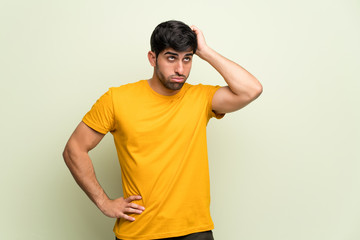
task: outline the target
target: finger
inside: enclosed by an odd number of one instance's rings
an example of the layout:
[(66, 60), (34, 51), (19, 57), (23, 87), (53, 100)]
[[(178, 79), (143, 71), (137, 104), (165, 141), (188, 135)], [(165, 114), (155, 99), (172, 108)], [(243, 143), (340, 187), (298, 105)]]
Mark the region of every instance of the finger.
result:
[(137, 195), (134, 195), (130, 196), (125, 200), (129, 203), (136, 200), (140, 200), (143, 198), (141, 196)]
[(134, 203), (129, 203), (128, 206), (129, 207), (140, 210), (145, 210), (145, 207), (139, 205)]
[(123, 218), (124, 219), (132, 222), (136, 220), (135, 219), (134, 217), (131, 217), (125, 214), (121, 214), (120, 218)]
[(196, 33), (197, 33), (201, 32), (199, 28), (194, 25), (193, 25), (190, 27), (192, 30), (193, 31)]
[(126, 208), (125, 207), (124, 212), (129, 213), (140, 214), (144, 211), (138, 209), (130, 208)]

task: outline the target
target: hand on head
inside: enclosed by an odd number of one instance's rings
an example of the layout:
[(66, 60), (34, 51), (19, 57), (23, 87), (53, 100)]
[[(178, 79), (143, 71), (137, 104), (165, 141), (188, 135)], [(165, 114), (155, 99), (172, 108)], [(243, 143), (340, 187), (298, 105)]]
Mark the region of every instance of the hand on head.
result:
[(197, 38), (197, 44), (198, 44), (196, 53), (199, 57), (203, 58), (202, 57), (203, 52), (207, 50), (208, 48), (207, 44), (206, 43), (205, 38), (202, 32), (199, 28), (194, 25), (190, 26), (190, 27), (195, 34), (196, 34)]

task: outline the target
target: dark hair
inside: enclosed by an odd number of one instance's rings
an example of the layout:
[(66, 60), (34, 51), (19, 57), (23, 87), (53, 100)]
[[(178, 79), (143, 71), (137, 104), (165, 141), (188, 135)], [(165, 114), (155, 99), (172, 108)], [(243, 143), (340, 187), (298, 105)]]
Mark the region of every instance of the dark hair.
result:
[(167, 21), (159, 24), (154, 30), (151, 36), (151, 41), (150, 39), (151, 47), (151, 51), (155, 52), (156, 56), (158, 56), (160, 52), (169, 47), (179, 52), (188, 50), (190, 48), (195, 54), (197, 47), (197, 40), (196, 35), (189, 26), (180, 21), (170, 20), (172, 21)]

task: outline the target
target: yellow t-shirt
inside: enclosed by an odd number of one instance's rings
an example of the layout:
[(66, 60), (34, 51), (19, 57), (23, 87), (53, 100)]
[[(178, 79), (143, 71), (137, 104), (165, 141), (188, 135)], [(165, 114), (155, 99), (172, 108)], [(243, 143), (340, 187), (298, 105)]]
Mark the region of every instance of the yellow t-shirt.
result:
[(192, 85), (185, 83), (182, 89), (176, 94), (172, 96), (164, 96), (157, 93), (151, 88), (146, 80), (109, 89), (93, 106), (89, 112), (83, 117), (83, 122), (93, 129), (104, 134), (110, 131), (113, 135), (122, 172), (123, 193), (125, 198), (131, 195), (140, 195), (143, 199), (134, 202), (145, 207), (145, 211), (141, 215), (129, 214), (137, 219), (132, 223), (123, 219), (117, 219), (114, 228), (115, 235), (120, 239), (129, 240), (144, 240), (175, 237), (213, 229), (213, 224), (210, 214), (210, 192), (206, 135), (206, 125), (211, 117), (220, 118), (224, 115), (214, 115), (211, 104), (213, 95), (220, 86), (198, 85)]

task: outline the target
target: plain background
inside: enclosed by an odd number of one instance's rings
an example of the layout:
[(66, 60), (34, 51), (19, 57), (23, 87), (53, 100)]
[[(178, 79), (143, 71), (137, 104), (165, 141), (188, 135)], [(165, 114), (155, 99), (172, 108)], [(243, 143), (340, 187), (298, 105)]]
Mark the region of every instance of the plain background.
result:
[[(223, 55), (237, 62), (257, 77), (263, 85), (264, 91), (260, 98), (245, 108), (220, 120), (210, 120), (208, 127), (209, 160), (211, 169), (212, 214), (215, 225), (214, 235), (217, 240), (243, 239), (248, 240), (360, 240), (360, 156), (359, 152), (360, 134), (359, 92), (360, 88), (360, 2), (356, 0), (308, 0), (298, 1), (276, 0), (169, 1), (71, 0), (54, 1), (44, 0), (1, 0), (0, 5), (1, 155), (0, 170), (0, 239), (8, 240), (27, 239), (36, 240), (49, 239), (86, 240), (113, 239), (112, 228), (115, 220), (103, 216), (76, 184), (63, 162), (62, 153), (65, 144), (82, 117), (108, 88), (151, 77), (152, 69), (147, 59), (150, 35), (157, 24), (170, 19), (181, 20), (190, 25), (195, 24), (203, 31), (209, 45)], [(99, 181), (112, 198), (121, 196), (120, 170), (110, 133), (91, 154)], [(195, 57), (189, 83), (225, 84), (219, 74), (199, 58)]]

